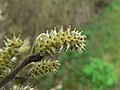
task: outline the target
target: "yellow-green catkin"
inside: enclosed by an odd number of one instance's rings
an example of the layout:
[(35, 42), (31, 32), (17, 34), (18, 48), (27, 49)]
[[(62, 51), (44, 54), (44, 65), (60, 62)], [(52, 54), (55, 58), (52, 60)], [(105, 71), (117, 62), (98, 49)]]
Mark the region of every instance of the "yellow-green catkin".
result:
[(86, 42), (85, 38), (86, 40), (86, 35), (82, 35), (82, 32), (81, 32), (77, 30), (76, 31), (76, 27), (73, 31), (71, 28), (72, 27), (68, 27), (66, 31), (65, 32), (63, 27), (62, 25), (60, 29), (57, 33), (56, 28), (52, 29), (50, 33), (48, 33), (48, 31), (45, 33), (40, 34), (38, 37), (37, 36), (33, 46), (32, 51), (32, 53), (36, 53), (39, 52), (44, 55), (48, 55), (48, 54), (52, 55), (53, 54), (58, 53), (63, 50), (67, 50), (66, 51), (69, 49), (74, 50), (79, 50), (77, 51), (81, 52), (85, 49), (85, 45), (84, 43)]
[(47, 74), (51, 72), (55, 72), (53, 73), (57, 72), (58, 67), (59, 69), (60, 64), (58, 60), (53, 61), (49, 60), (43, 60), (39, 62), (36, 62), (34, 65), (31, 69), (29, 73), (29, 76), (35, 77), (38, 76), (42, 76)]
[[(78, 31), (76, 28), (72, 30), (71, 27), (68, 27), (67, 30), (64, 31), (64, 29), (62, 25), (60, 29), (57, 33), (55, 26), (54, 29), (53, 28), (49, 34), (47, 29), (47, 32), (45, 33), (40, 34), (37, 38), (36, 36), (36, 38), (32, 48), (31, 54), (35, 53), (39, 53), (43, 56), (50, 55), (52, 55), (56, 53), (59, 53), (64, 50), (67, 51), (69, 49), (74, 50), (78, 50), (79, 52), (83, 52), (81, 51), (85, 50), (86, 35), (83, 35), (82, 32)], [(35, 63), (31, 70), (30, 69), (29, 75), (32, 76), (40, 76), (38, 75), (42, 76), (45, 75), (50, 72), (56, 72), (59, 67), (60, 63), (57, 61), (53, 61), (49, 60), (49, 61), (44, 60), (36, 63)]]
[(23, 42), (20, 38), (20, 34), (17, 38), (15, 34), (13, 34), (13, 38), (11, 40), (9, 39), (5, 36), (6, 40), (4, 40), (5, 46), (3, 49), (0, 49), (0, 78), (3, 76), (5, 76), (7, 72), (8, 73), (10, 71), (11, 63), (12, 63), (11, 59), (14, 57), (15, 57), (16, 54), (19, 53), (19, 48), (22, 46)]

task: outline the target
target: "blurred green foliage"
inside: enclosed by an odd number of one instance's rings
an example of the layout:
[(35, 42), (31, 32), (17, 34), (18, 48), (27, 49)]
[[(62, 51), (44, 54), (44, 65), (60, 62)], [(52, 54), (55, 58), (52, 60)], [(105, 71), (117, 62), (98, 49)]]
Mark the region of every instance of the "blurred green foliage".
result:
[(88, 79), (90, 83), (91, 85), (92, 83), (92, 87), (93, 89), (91, 90), (102, 90), (112, 86), (116, 84), (118, 80), (118, 78), (115, 67), (113, 65), (106, 62), (105, 61), (105, 60), (90, 58), (91, 62), (88, 64), (87, 64), (83, 67), (82, 68), (83, 74), (82, 78), (84, 78), (83, 81), (84, 82)]
[(84, 32), (88, 35), (87, 48), (86, 52), (92, 57), (96, 57), (103, 58), (103, 59), (113, 63), (116, 64), (120, 65), (120, 61), (119, 63), (120, 57), (119, 58), (120, 52), (119, 48), (120, 44), (120, 41), (119, 43), (120, 37), (120, 24), (119, 26), (120, 22), (120, 17), (119, 19), (120, 12), (119, 7), (120, 9), (120, 1), (118, 0), (117, 0), (111, 4), (108, 8), (104, 9), (104, 11), (99, 15), (101, 16), (95, 17), (95, 20), (89, 24), (81, 27), (80, 29), (84, 30)]

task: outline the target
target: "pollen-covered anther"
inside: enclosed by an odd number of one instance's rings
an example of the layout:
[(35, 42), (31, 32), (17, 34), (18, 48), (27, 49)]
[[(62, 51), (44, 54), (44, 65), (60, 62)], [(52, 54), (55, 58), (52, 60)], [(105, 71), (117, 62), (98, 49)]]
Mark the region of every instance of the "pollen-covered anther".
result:
[(47, 60), (43, 60), (43, 61), (35, 63), (31, 70), (30, 69), (29, 75), (32, 76), (40, 76), (38, 75), (42, 76), (47, 74), (51, 72), (55, 72), (53, 73), (57, 72), (58, 67), (59, 69), (60, 64), (57, 60), (55, 61), (48, 60), (47, 62)]
[(35, 41), (33, 46), (32, 53), (35, 53), (41, 51), (40, 53), (44, 55), (49, 54), (51, 54), (52, 56), (52, 54), (61, 52), (62, 50), (66, 50), (66, 51), (70, 48), (72, 48), (72, 50), (75, 49), (81, 52), (85, 49), (85, 44), (84, 44), (86, 41), (86, 35), (82, 35), (82, 30), (80, 33), (76, 28), (72, 30), (73, 29), (69, 26), (65, 32), (63, 27), (62, 25), (60, 29), (57, 33), (56, 28), (55, 26), (54, 29), (52, 29), (50, 33), (48, 33), (48, 29), (46, 33), (43, 33), (38, 36)]

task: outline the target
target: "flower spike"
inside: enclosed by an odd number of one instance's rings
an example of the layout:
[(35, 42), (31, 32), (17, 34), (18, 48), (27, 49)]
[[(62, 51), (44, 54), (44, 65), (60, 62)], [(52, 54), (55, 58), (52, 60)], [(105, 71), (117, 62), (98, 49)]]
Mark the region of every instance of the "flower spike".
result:
[(44, 55), (48, 55), (49, 54), (51, 55), (55, 53), (59, 53), (60, 51), (65, 50), (67, 51), (68, 49), (75, 50), (73, 49), (80, 51), (78, 52), (82, 52), (85, 48), (85, 44), (84, 43), (86, 42), (85, 38), (86, 40), (86, 35), (82, 35), (82, 31), (80, 32), (75, 28), (72, 32), (71, 26), (68, 27), (66, 31), (65, 32), (63, 26), (62, 25), (60, 29), (57, 34), (56, 27), (53, 28), (55, 29), (52, 29), (50, 33), (48, 33), (48, 29), (46, 33), (43, 33), (38, 36), (35, 41), (32, 49), (32, 53), (36, 53), (39, 52)]
[(4, 40), (5, 46), (2, 50), (1, 48), (0, 55), (0, 79), (6, 75), (6, 74), (10, 72), (11, 69), (9, 68), (13, 65), (10, 64), (12, 63), (11, 59), (14, 57), (15, 57), (16, 54), (19, 53), (19, 50), (23, 43), (23, 42), (20, 38), (20, 34), (17, 38), (14, 32), (13, 37), (12, 39), (7, 38), (7, 36), (5, 36), (5, 39), (7, 40)]
[(30, 71), (28, 76), (33, 76), (33, 77), (46, 75), (47, 74), (51, 72), (55, 72), (53, 73), (57, 72), (58, 67), (59, 69), (60, 64), (58, 60), (52, 61), (50, 60), (46, 61), (48, 60), (43, 60), (40, 62), (36, 62), (35, 64)]

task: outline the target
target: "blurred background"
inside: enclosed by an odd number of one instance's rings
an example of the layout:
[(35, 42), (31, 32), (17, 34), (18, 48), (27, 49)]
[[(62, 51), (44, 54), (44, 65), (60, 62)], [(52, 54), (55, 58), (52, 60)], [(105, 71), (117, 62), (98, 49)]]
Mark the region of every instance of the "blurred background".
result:
[[(74, 28), (76, 27), (78, 30), (83, 31), (88, 36), (86, 44), (86, 49), (83, 53), (79, 53), (76, 51), (72, 51), (64, 52), (59, 55), (52, 57), (61, 61), (61, 66), (56, 74), (50, 74), (46, 76), (42, 77), (38, 77), (34, 79), (13, 81), (13, 83), (9, 83), (9, 85), (17, 84), (21, 83), (22, 84), (30, 83), (39, 88), (39, 90), (119, 90), (120, 86), (120, 30), (120, 0), (0, 0), (0, 47), (2, 48), (4, 45), (3, 41), (5, 35), (11, 38), (12, 33), (21, 34), (21, 36), (25, 41), (25, 48), (23, 48), (22, 52), (17, 58), (22, 61), (25, 56), (29, 54), (32, 45), (36, 36), (43, 32), (46, 32), (46, 30), (50, 30), (54, 27), (57, 27), (57, 30), (59, 30), (60, 26), (64, 26), (66, 29), (70, 24)], [(17, 67), (18, 61), (14, 66)], [(22, 73), (26, 72), (25, 69)]]

